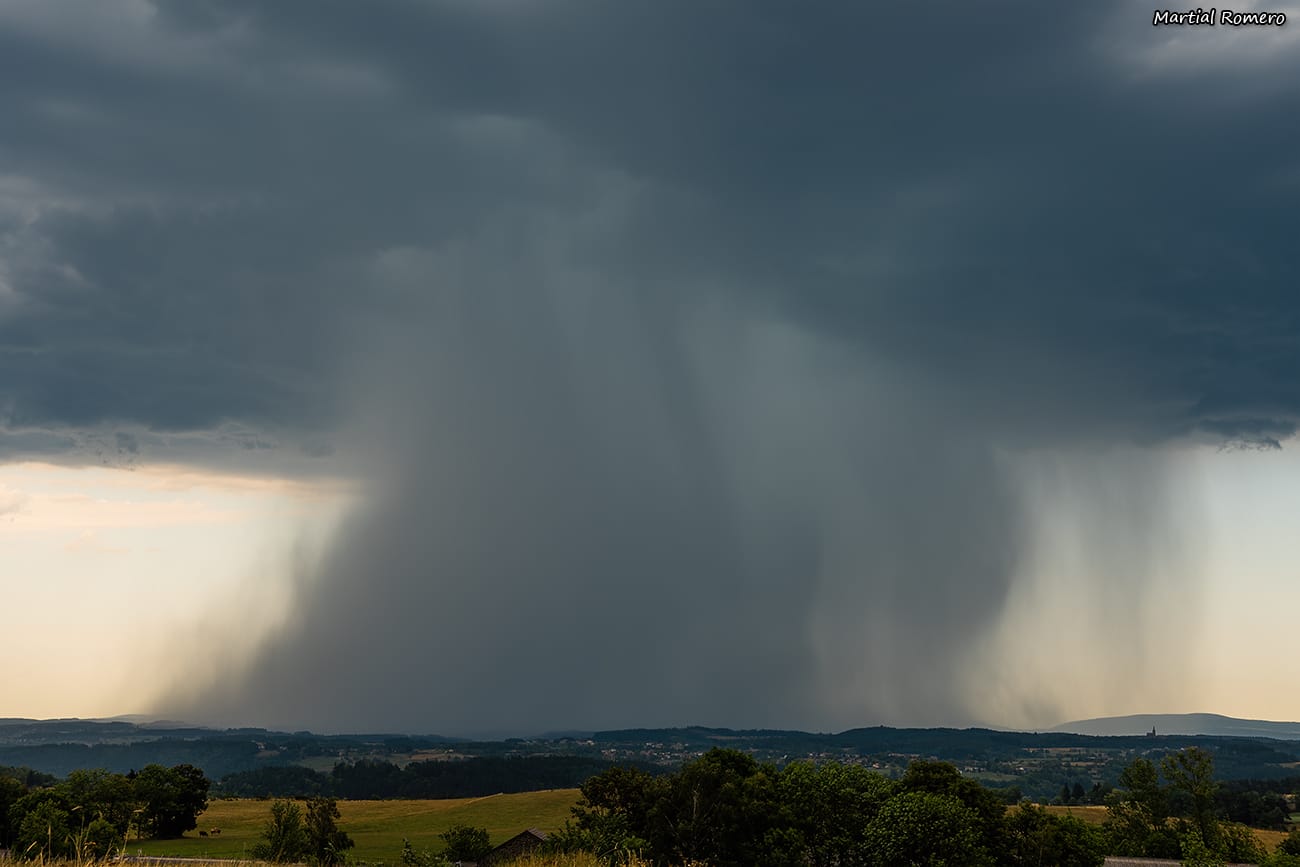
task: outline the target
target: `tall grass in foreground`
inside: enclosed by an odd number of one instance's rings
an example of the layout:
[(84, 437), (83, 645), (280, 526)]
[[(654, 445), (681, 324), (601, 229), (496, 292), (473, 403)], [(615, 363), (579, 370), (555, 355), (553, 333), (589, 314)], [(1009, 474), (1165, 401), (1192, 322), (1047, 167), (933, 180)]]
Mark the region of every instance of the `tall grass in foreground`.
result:
[[(506, 867), (602, 867), (602, 862), (590, 853), (527, 855), (506, 863)], [(111, 867), (116, 864), (130, 863), (109, 859), (97, 861), (80, 861), (73, 859), (49, 859), (39, 858), (20, 862), (8, 856), (0, 856), (0, 867)], [(284, 865), (258, 861), (229, 859), (214, 859), (208, 860), (187, 858), (184, 867), (288, 867)], [(650, 862), (635, 858), (625, 863), (625, 867), (651, 867)]]
[[(556, 854), (546, 855), (538, 854), (523, 856), (507, 863), (506, 867), (602, 867), (602, 862), (590, 853), (581, 852), (569, 854)], [(625, 867), (651, 867), (651, 862), (636, 858), (624, 862)]]
[[(78, 860), (74, 858), (49, 858), (39, 857), (29, 860), (17, 860), (10, 856), (0, 855), (0, 867), (112, 867), (116, 865), (132, 863), (131, 861), (120, 861), (115, 858), (110, 858), (95, 860)], [(186, 858), (184, 867), (286, 867), (286, 865), (272, 865), (266, 862), (235, 859), (212, 859)], [(147, 862), (143, 862), (147, 867)]]
[[(601, 862), (593, 855), (589, 853), (574, 853), (570, 854), (541, 855), (537, 854), (523, 856), (509, 863), (513, 867), (602, 867)], [(642, 864), (647, 863), (638, 861), (628, 867), (638, 867)]]

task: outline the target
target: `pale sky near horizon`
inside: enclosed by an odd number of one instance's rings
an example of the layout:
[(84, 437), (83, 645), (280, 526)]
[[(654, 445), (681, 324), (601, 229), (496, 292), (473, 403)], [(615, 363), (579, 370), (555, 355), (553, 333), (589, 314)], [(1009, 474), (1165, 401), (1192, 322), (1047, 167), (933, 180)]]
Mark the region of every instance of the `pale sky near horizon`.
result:
[[(293, 575), (284, 551), (286, 540), (311, 540), (330, 530), (347, 504), (346, 487), (339, 482), (247, 477), (178, 466), (102, 467), (25, 462), (0, 466), (0, 574), (7, 576), (5, 610), (9, 612), (7, 665), (0, 669), (0, 717), (101, 717), (150, 712), (161, 672), (171, 673), (168, 643), (193, 640), (214, 618), (240, 624), (243, 639), (275, 626), (289, 601)], [(215, 634), (210, 641), (238, 642), (242, 635)]]
[(1128, 0), (1084, 4), (818, 3), (674, 0), (6, 0), (0, 9), (0, 575), (9, 651), (0, 673), (0, 716), (151, 714), (212, 724), (458, 733), (687, 724), (841, 729), (868, 724), (1037, 726), (1107, 714), (1196, 711), (1296, 720), (1300, 706), (1286, 686), (1300, 594), (1294, 543), (1300, 523), (1300, 134), (1300, 6), (1284, 2), (1285, 26), (1162, 26)]
[[(243, 626), (237, 634), (214, 633), (210, 640), (236, 644), (275, 628), (288, 604), (293, 565), (282, 556), (285, 539), (320, 537), (335, 525), (349, 501), (344, 484), (237, 476), (175, 466), (120, 468), (21, 463), (0, 467), (0, 574), (32, 579), (9, 587), (7, 610), (25, 614), (7, 621), (11, 664), (0, 670), (0, 717), (100, 717), (151, 712), (155, 695), (148, 675), (168, 670), (166, 644), (179, 634), (206, 629), (205, 621), (234, 620)], [(1021, 611), (1015, 633), (1033, 632), (1032, 644), (1017, 639), (1022, 656), (1039, 659), (1058, 676), (1068, 718), (1137, 713), (1212, 712), (1243, 718), (1300, 720), (1300, 699), (1287, 685), (1295, 647), (1294, 612), (1300, 609), (1300, 559), (1293, 558), (1294, 528), (1300, 521), (1300, 452), (1291, 447), (1280, 452), (1195, 450), (1184, 456), (1195, 494), (1202, 496), (1207, 524), (1201, 571), (1206, 590), (1203, 610), (1173, 633), (1186, 643), (1176, 650), (1193, 668), (1193, 689), (1185, 694), (1135, 694), (1122, 701), (1087, 695), (1089, 647), (1105, 624), (1082, 624), (1071, 608)], [(995, 704), (982, 707), (985, 724), (1015, 726), (1023, 720), (1000, 718)], [(1086, 576), (1072, 592), (1086, 593)]]

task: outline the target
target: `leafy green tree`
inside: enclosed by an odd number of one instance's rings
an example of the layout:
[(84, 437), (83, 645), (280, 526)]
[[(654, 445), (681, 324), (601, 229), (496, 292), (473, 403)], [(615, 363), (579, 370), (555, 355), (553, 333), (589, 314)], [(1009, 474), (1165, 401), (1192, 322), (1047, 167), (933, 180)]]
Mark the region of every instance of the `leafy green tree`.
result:
[(111, 773), (103, 769), (72, 771), (58, 788), (65, 796), (80, 825), (84, 827), (97, 819), (103, 819), (113, 826), (118, 835), (124, 836), (136, 805), (131, 782), (124, 775)]
[(678, 863), (698, 861), (717, 867), (758, 867), (770, 862), (774, 856), (765, 840), (778, 823), (779, 809), (775, 782), (778, 774), (774, 768), (761, 765), (744, 752), (714, 748), (655, 788), (655, 805), (649, 817), (646, 837), (653, 860), (658, 863)]
[(341, 816), (336, 799), (319, 797), (307, 800), (306, 821), (306, 829), (308, 841), (308, 854), (311, 861), (323, 867), (332, 867), (343, 862), (343, 852), (355, 845), (347, 833), (337, 828), (336, 821)]
[(1106, 841), (1101, 831), (1072, 817), (1054, 817), (1045, 809), (1026, 801), (1008, 817), (1007, 822), (1010, 832), (1010, 842), (1006, 855), (998, 861), (1017, 867), (1100, 867), (1104, 862), (1106, 851)]
[(444, 853), (449, 860), (476, 862), (482, 859), (492, 849), (486, 829), (457, 823), (439, 835), (446, 847)]
[[(73, 855), (70, 817), (60, 797), (40, 797), (22, 810), (14, 841), (13, 852), (16, 857), (46, 861), (71, 857)], [(29, 795), (19, 801), (17, 807), (33, 796)]]
[(788, 850), (797, 845), (801, 850), (800, 863), (815, 867), (867, 863), (869, 855), (866, 827), (883, 805), (895, 792), (895, 783), (860, 766), (831, 763), (818, 766), (807, 762), (797, 762), (784, 767), (777, 781), (777, 795), (782, 808), (782, 824), (798, 837), (785, 839), (783, 845)]
[(250, 853), (254, 859), (278, 863), (293, 863), (303, 861), (309, 853), (309, 838), (300, 807), (291, 801), (277, 800), (271, 805), (271, 816), (262, 833), (262, 840), (251, 848)]
[(905, 865), (912, 867), (992, 867), (994, 860), (982, 844), (979, 817), (954, 796), (923, 791), (905, 791), (888, 800), (867, 827), (867, 836), (874, 864), (886, 867)]
[(955, 767), (945, 762), (929, 761), (913, 761), (899, 782), (899, 787), (906, 791), (918, 791), (954, 797), (976, 816), (982, 845), (987, 852), (994, 853), (1005, 851), (1007, 847), (1007, 827), (1005, 821), (1006, 805), (997, 795), (974, 780), (963, 777)]
[(615, 766), (586, 780), (581, 786), (582, 799), (574, 812), (581, 825), (581, 818), (589, 813), (608, 814), (619, 814), (626, 817), (629, 827), (643, 831), (647, 825), (651, 807), (657, 795), (654, 778), (644, 770)]
[(1218, 850), (1227, 862), (1256, 864), (1263, 860), (1267, 853), (1254, 832), (1246, 825), (1235, 823), (1221, 822), (1218, 826)]
[(1180, 845), (1180, 859), (1183, 867), (1223, 867), (1226, 863), (1223, 857), (1208, 846), (1201, 837), (1199, 829), (1193, 824), (1185, 823), (1179, 829), (1178, 837)]
[(1212, 754), (1198, 747), (1191, 747), (1165, 756), (1162, 762), (1162, 772), (1172, 788), (1187, 795), (1191, 803), (1191, 818), (1204, 845), (1212, 850), (1218, 850), (1218, 825), (1215, 814), (1215, 796), (1218, 786), (1214, 779), (1214, 764)]
[(197, 818), (207, 807), (210, 782), (199, 768), (187, 763), (168, 768), (155, 764), (142, 768), (131, 783), (132, 793), (142, 809), (136, 825), (144, 836), (167, 838), (178, 837), (197, 826)]
[(1291, 832), (1282, 842), (1278, 844), (1277, 851), (1289, 855), (1300, 856), (1300, 829), (1296, 829)]
[(581, 786), (582, 798), (572, 810), (573, 819), (565, 823), (565, 828), (549, 836), (543, 847), (545, 852), (564, 854), (582, 851), (593, 853), (604, 865), (623, 864), (646, 850), (650, 815), (660, 792), (654, 778), (643, 770), (615, 766), (589, 778)]
[(1109, 849), (1112, 854), (1135, 857), (1178, 858), (1180, 850), (1178, 838), (1168, 823), (1168, 795), (1161, 783), (1155, 765), (1147, 759), (1139, 758), (1122, 771), (1119, 779), (1120, 787), (1109, 796), (1108, 816), (1104, 824), (1109, 840)]
[(26, 787), (19, 781), (7, 776), (0, 776), (0, 848), (6, 849), (10, 848), (13, 842), (13, 834), (16, 829), (16, 823), (10, 823), (10, 809), (18, 800), (26, 794)]

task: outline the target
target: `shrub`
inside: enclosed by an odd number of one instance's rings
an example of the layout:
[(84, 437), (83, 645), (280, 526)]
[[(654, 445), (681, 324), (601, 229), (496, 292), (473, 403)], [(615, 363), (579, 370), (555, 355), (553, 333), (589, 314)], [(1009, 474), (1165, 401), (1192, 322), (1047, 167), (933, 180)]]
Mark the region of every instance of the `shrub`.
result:
[(71, 857), (72, 851), (68, 813), (52, 800), (43, 800), (33, 806), (22, 818), (15, 835), (13, 851), (15, 856), (20, 858), (46, 860)]
[(491, 851), (491, 847), (487, 830), (458, 823), (439, 835), (446, 845), (445, 855), (452, 861), (462, 861), (477, 862)]
[(308, 833), (303, 821), (302, 811), (297, 805), (289, 801), (277, 800), (271, 806), (271, 817), (262, 834), (263, 840), (252, 847), (250, 853), (254, 859), (280, 863), (291, 863), (303, 861), (309, 851)]
[(308, 854), (313, 863), (326, 867), (341, 864), (343, 860), (343, 852), (355, 845), (347, 833), (337, 828), (335, 821), (341, 816), (336, 799), (320, 797), (307, 800), (306, 826)]
[(441, 854), (436, 854), (428, 850), (415, 850), (408, 839), (403, 838), (403, 849), (401, 857), (402, 864), (406, 867), (451, 867), (451, 862)]

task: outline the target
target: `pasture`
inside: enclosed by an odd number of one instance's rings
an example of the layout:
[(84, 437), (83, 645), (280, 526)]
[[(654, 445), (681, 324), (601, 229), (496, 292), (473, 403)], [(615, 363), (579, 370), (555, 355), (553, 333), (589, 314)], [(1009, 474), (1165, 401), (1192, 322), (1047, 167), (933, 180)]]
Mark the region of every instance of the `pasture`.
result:
[[(348, 854), (358, 862), (399, 864), (403, 838), (409, 839), (414, 849), (442, 850), (439, 834), (458, 822), (488, 829), (493, 846), (530, 827), (552, 832), (563, 826), (580, 794), (576, 788), (460, 799), (426, 800), (339, 801), (341, 816), (337, 823), (357, 844)], [(131, 841), (126, 848), (128, 855), (172, 856), (221, 859), (245, 859), (250, 848), (258, 841), (270, 815), (272, 800), (248, 799), (212, 800), (207, 810), (199, 816), (198, 828), (179, 839)], [(219, 836), (199, 837), (199, 831), (211, 832), (212, 828), (220, 828)]]

